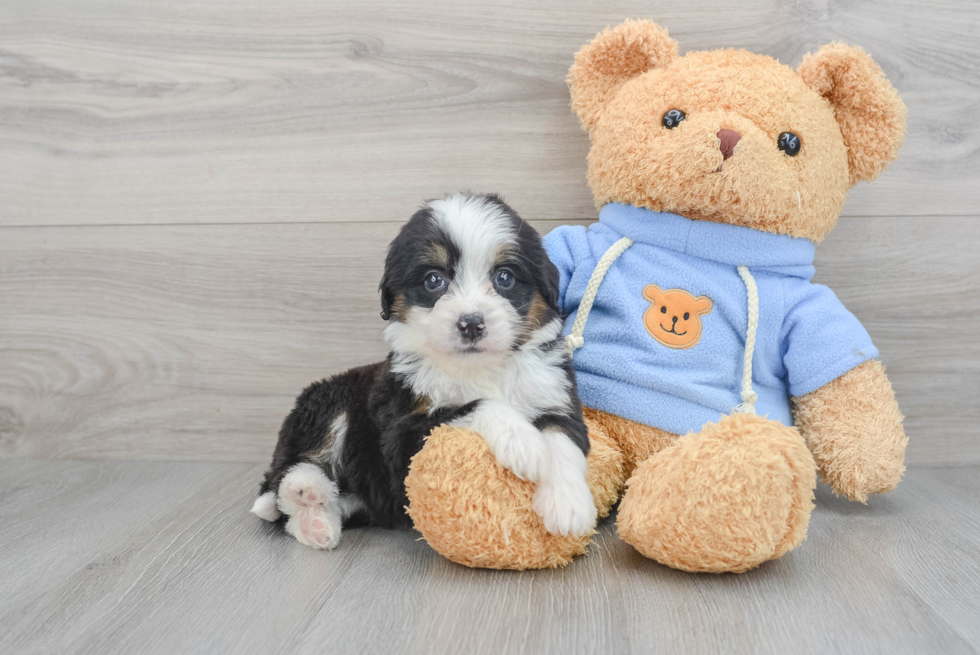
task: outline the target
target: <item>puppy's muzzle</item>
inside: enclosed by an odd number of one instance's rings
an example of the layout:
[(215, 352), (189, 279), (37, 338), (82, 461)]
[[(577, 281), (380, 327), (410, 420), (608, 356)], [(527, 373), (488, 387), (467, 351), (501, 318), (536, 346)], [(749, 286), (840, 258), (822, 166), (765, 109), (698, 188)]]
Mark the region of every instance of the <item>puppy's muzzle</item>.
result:
[(457, 327), (459, 330), (463, 341), (469, 343), (474, 343), (480, 339), (485, 335), (485, 327), (484, 317), (480, 314), (467, 314), (460, 317), (457, 323)]

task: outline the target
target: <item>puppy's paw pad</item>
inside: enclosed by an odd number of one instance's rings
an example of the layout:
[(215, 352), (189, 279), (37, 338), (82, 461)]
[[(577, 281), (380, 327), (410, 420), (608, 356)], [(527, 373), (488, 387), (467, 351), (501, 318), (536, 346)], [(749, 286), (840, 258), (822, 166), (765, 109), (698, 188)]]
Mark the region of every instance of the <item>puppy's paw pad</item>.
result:
[(298, 481), (292, 481), (286, 485), (285, 493), (294, 504), (304, 507), (311, 507), (323, 504), (324, 496), (314, 485), (308, 482), (296, 480)]
[(327, 499), (331, 486), (335, 484), (327, 478), (321, 469), (312, 464), (303, 463), (295, 466), (287, 473), (280, 484), (278, 491), (278, 508), (287, 515), (292, 515), (303, 508), (322, 507)]
[(301, 543), (307, 546), (318, 549), (333, 549), (338, 545), (341, 533), (340, 521), (331, 519), (321, 508), (307, 508), (299, 511), (292, 516), (287, 524), (287, 530)]

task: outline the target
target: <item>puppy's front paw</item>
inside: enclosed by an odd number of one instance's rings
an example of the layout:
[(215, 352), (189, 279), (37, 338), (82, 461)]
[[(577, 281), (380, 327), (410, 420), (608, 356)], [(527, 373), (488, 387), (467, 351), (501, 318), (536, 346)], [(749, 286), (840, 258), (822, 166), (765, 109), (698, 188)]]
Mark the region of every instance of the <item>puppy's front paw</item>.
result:
[(287, 532), (292, 535), (301, 543), (307, 546), (318, 549), (334, 549), (339, 543), (342, 531), (340, 517), (327, 512), (321, 507), (304, 507), (291, 516), (286, 525)]
[(579, 537), (589, 534), (594, 527), (597, 519), (597, 510), (591, 493), (584, 479), (577, 483), (556, 484), (552, 481), (544, 481), (538, 484), (533, 497), (532, 508), (542, 518), (547, 531), (557, 535)]
[(550, 454), (546, 443), (540, 431), (529, 423), (517, 423), (502, 428), (491, 446), (491, 450), (498, 462), (522, 480), (537, 481), (543, 478), (547, 472), (550, 461)]

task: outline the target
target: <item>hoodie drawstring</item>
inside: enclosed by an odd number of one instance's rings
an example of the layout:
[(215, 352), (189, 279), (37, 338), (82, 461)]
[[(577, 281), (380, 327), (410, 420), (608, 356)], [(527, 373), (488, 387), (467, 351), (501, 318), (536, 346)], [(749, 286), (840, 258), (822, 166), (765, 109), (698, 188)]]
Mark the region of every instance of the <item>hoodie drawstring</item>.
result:
[(633, 240), (624, 236), (616, 242), (603, 254), (592, 273), (581, 302), (570, 334), (565, 339), (565, 349), (570, 355), (577, 349), (584, 345), (584, 332), (586, 321), (591, 310), (600, 285), (607, 271), (620, 255), (633, 244)]
[(759, 302), (758, 289), (755, 280), (747, 266), (741, 265), (737, 270), (745, 285), (747, 293), (748, 323), (743, 363), (743, 369), (741, 398), (743, 402), (734, 408), (735, 412), (739, 413), (756, 414), (755, 404), (758, 398), (752, 387), (752, 364), (759, 318)]

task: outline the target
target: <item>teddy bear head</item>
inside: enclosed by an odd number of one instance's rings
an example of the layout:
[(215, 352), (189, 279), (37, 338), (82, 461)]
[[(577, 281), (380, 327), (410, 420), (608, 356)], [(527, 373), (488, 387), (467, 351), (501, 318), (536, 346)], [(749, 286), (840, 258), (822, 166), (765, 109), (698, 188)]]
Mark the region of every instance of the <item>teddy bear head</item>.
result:
[(769, 57), (738, 50), (696, 51), (679, 56), (677, 43), (661, 28), (651, 21), (629, 21), (603, 32), (578, 52), (568, 76), (573, 108), (591, 137), (587, 177), (598, 207), (613, 201), (678, 214), (691, 219), (716, 221), (819, 241), (833, 228), (842, 209), (847, 189), (858, 181), (871, 181), (896, 157), (905, 133), (905, 106), (876, 63), (859, 48), (834, 43), (806, 56), (796, 71)]

